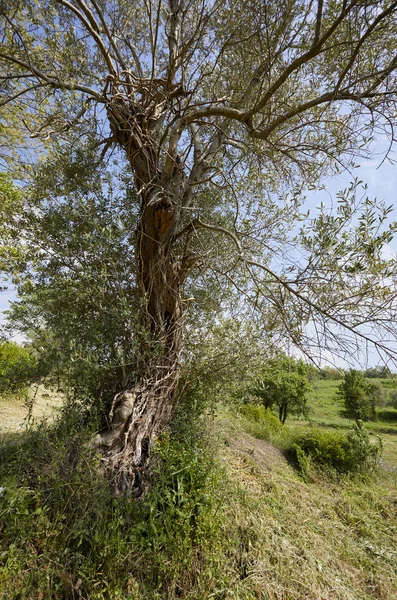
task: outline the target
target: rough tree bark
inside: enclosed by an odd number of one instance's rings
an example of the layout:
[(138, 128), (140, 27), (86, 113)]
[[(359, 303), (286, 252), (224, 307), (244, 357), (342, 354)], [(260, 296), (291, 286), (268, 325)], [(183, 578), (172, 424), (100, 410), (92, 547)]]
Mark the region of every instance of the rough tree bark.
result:
[(134, 174), (141, 201), (141, 210), (136, 236), (136, 274), (141, 306), (141, 340), (138, 360), (137, 381), (135, 386), (115, 396), (109, 418), (109, 429), (96, 437), (95, 444), (101, 451), (116, 492), (132, 491), (138, 497), (145, 491), (150, 450), (154, 440), (164, 429), (170, 421), (178, 382), (180, 363), (179, 359), (182, 345), (182, 305), (180, 295), (180, 288), (188, 272), (189, 263), (178, 256), (176, 234), (180, 225), (187, 180), (182, 162), (177, 155), (168, 165), (160, 165), (157, 151), (159, 131), (158, 126), (164, 106), (158, 104), (158, 99), (168, 96), (167, 82), (151, 80), (147, 89), (142, 81), (142, 102), (138, 104), (117, 93), (114, 87), (107, 109), (109, 121), (115, 141), (124, 148)]

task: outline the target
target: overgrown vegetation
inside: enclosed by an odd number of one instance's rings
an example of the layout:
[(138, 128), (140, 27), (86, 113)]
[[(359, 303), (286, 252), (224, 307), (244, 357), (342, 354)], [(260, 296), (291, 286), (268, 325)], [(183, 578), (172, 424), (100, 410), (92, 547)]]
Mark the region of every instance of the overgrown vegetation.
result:
[[(1, 449), (0, 483), (3, 489), (0, 501), (0, 598), (22, 600), (83, 598), (89, 600), (231, 599), (278, 598), (301, 600), (312, 597), (335, 593), (356, 600), (371, 599), (375, 589), (378, 597), (387, 600), (397, 591), (388, 573), (395, 563), (391, 541), (397, 489), (377, 468), (380, 448), (361, 426), (348, 433), (311, 426), (302, 428), (302, 421), (289, 420), (289, 428), (281, 424), (275, 413), (260, 403), (249, 402), (251, 385), (236, 368), (252, 343), (236, 352), (235, 336), (229, 347), (237, 361), (220, 358), (218, 338), (213, 343), (207, 340), (206, 348), (181, 381), (182, 396), (170, 431), (157, 445), (150, 492), (139, 503), (125, 496), (115, 497), (101, 473), (101, 464), (89, 445), (99, 418), (88, 403), (69, 404), (53, 425), (43, 425), (22, 435), (20, 441), (5, 439)], [(333, 400), (338, 382), (318, 381), (315, 386), (332, 386), (330, 399), (334, 416), (338, 414), (338, 404)], [(337, 535), (330, 557), (325, 538), (332, 533)], [(307, 581), (302, 586), (293, 574), (296, 569), (303, 570)], [(221, 414), (213, 424), (205, 415), (208, 410)], [(211, 368), (215, 355), (222, 374)], [(292, 471), (282, 453), (289, 456), (296, 469)], [(362, 570), (368, 579), (351, 575)], [(330, 516), (319, 521), (318, 510)], [(313, 405), (325, 413), (319, 399)], [(220, 409), (220, 399), (230, 407)], [(306, 406), (312, 410), (314, 396)], [(345, 567), (334, 567), (343, 559)], [(264, 369), (261, 360), (255, 368)], [(363, 502), (363, 492), (370, 501)]]
[(2, 446), (0, 516), (1, 537), (0, 564), (0, 597), (6, 599), (55, 598), (124, 599), (194, 597), (203, 599), (209, 588), (214, 588), (225, 567), (221, 548), (223, 543), (221, 470), (212, 441), (207, 437), (193, 443), (177, 434), (162, 437), (156, 447), (156, 457), (150, 492), (141, 503), (128, 496), (114, 497), (108, 482), (101, 475), (100, 463), (88, 444), (92, 433), (93, 416), (82, 413), (81, 408), (68, 406), (51, 428), (44, 424), (37, 430), (27, 431), (19, 445)]
[(338, 397), (343, 400), (347, 416), (359, 420), (367, 421), (376, 420), (376, 412), (377, 386), (373, 384), (369, 384), (361, 373), (355, 370), (351, 370), (345, 373), (344, 378), (338, 389)]
[(0, 340), (0, 395), (12, 395), (23, 396), (32, 381), (38, 377), (38, 364), (37, 359), (31, 349), (22, 347), (16, 343), (4, 340)]
[[(190, 420), (185, 409), (175, 418), (173, 430), (158, 442), (150, 492), (138, 503), (129, 496), (115, 497), (101, 473), (100, 462), (89, 446), (96, 417), (77, 405), (68, 405), (51, 426), (45, 424), (22, 435), (19, 443), (1, 445), (0, 552), (0, 598), (5, 600), (70, 599), (102, 600), (225, 599), (279, 598), (301, 600), (335, 594), (350, 600), (372, 600), (375, 589), (378, 599), (389, 600), (397, 590), (391, 573), (397, 564), (393, 548), (393, 519), (397, 519), (397, 490), (394, 479), (358, 468), (354, 479), (345, 476), (354, 453), (354, 465), (375, 466), (375, 452), (368, 452), (368, 436), (362, 430), (347, 435), (312, 427), (295, 429), (281, 425), (277, 416), (261, 405), (241, 404), (237, 414), (233, 405), (226, 408), (218, 407), (215, 423), (204, 416)], [(299, 446), (307, 462), (300, 461), (300, 470), (292, 470), (280, 452), (267, 439), (285, 449)], [(339, 474), (337, 480), (330, 469), (333, 465)], [(347, 469), (339, 469), (341, 456)]]

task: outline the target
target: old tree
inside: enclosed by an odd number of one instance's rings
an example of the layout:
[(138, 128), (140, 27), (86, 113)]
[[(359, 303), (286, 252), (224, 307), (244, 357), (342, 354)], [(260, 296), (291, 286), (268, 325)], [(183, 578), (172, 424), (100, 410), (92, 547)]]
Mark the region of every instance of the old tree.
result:
[(342, 327), (350, 337), (373, 341), (380, 351), (393, 354), (386, 342), (395, 324), (393, 276), (394, 262), (383, 260), (381, 250), (394, 231), (383, 224), (390, 209), (365, 198), (359, 206), (354, 186), (340, 198), (338, 211), (333, 215), (324, 210), (300, 231), (301, 251), (291, 255), (292, 265), (288, 265), (287, 255), (278, 256), (289, 231), (300, 230), (288, 217), (292, 213), (299, 223), (299, 186), (312, 186), (325, 174), (353, 166), (353, 157), (365, 155), (373, 137), (380, 129), (393, 143), (397, 85), (397, 0), (289, 0), (283, 3), (265, 0), (138, 0), (134, 3), (123, 0), (9, 0), (1, 2), (1, 159), (20, 180), (34, 179), (38, 155), (43, 162), (56, 148), (96, 157), (90, 168), (100, 170), (111, 155), (130, 169), (140, 206), (133, 236), (139, 312), (137, 359), (133, 369), (113, 403), (109, 430), (96, 439), (119, 488), (141, 492), (152, 442), (170, 421), (179, 374), (184, 312), (190, 304), (182, 292), (185, 282), (217, 261), (224, 247), (229, 252), (228, 271), (222, 275), (250, 299), (257, 309), (274, 315), (294, 340), (309, 352), (312, 337), (325, 346), (332, 337), (340, 348), (347, 340), (336, 337)]

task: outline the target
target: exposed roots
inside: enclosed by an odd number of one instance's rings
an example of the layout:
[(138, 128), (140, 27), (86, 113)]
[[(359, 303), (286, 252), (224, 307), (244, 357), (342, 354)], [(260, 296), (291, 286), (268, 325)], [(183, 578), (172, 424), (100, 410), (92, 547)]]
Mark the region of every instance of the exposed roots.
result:
[(120, 393), (115, 396), (109, 417), (110, 425), (109, 430), (99, 434), (95, 438), (93, 444), (102, 453), (105, 473), (109, 476), (116, 494), (127, 492), (139, 497), (146, 492), (148, 482), (149, 464), (150, 453), (154, 442), (170, 422), (179, 375), (179, 366), (177, 362), (170, 369), (157, 368), (153, 376), (144, 380), (133, 389)]

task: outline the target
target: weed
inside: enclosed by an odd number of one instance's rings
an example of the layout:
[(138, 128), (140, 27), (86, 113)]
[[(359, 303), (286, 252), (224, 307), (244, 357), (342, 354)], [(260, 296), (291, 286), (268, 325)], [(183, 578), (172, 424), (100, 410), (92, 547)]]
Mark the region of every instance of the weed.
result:
[(10, 600), (81, 598), (96, 600), (175, 598), (187, 595), (201, 600), (223, 573), (223, 523), (219, 493), (222, 474), (213, 455), (214, 448), (207, 438), (204, 442), (190, 444), (176, 437), (165, 436), (158, 442), (151, 488), (146, 497), (139, 503), (128, 497), (115, 498), (101, 475), (99, 457), (92, 452), (87, 443), (92, 435), (90, 421), (79, 406), (69, 408), (53, 425), (43, 424), (25, 434), (21, 444), (5, 451), (1, 472), (2, 495), (0, 499), (0, 598)]

